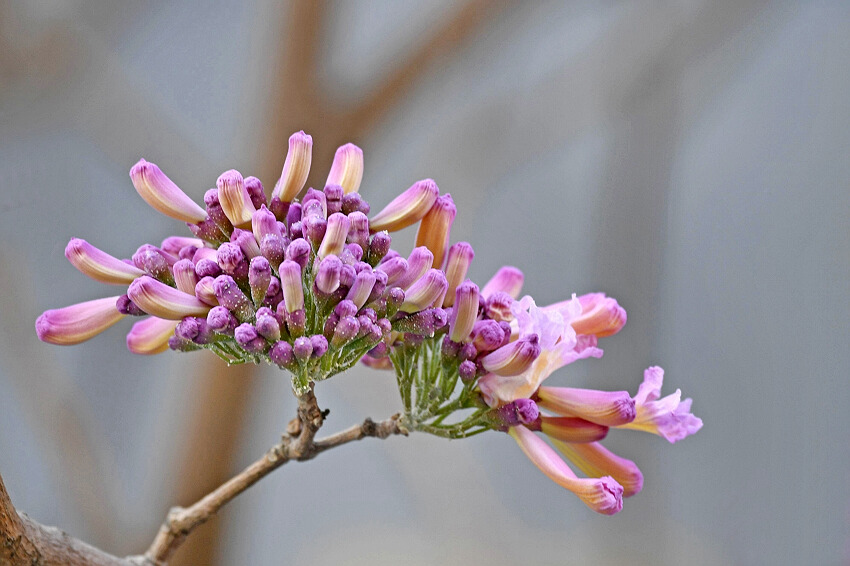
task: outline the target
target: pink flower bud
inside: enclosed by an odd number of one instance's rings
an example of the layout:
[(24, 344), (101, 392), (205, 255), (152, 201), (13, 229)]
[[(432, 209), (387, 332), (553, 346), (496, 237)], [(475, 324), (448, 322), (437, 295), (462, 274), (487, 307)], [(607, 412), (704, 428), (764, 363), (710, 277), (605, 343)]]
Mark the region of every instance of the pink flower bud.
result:
[(133, 302), (145, 312), (166, 320), (179, 320), (186, 316), (205, 316), (210, 309), (210, 306), (198, 300), (195, 296), (173, 288), (149, 276), (143, 276), (132, 283), (128, 289), (128, 295)]
[(363, 153), (361, 149), (354, 144), (348, 143), (338, 148), (335, 154), (334, 160), (325, 185), (338, 185), (342, 187), (345, 194), (354, 193), (358, 192), (361, 183), (364, 167)]
[(301, 131), (293, 134), (289, 139), (289, 148), (281, 175), (272, 193), (272, 197), (278, 197), (282, 202), (287, 203), (291, 202), (303, 187), (309, 174), (312, 156), (312, 140), (311, 136)]
[(297, 263), (291, 260), (286, 260), (280, 266), (279, 270), (282, 290), (284, 297), (284, 302), (287, 312), (290, 313), (300, 310), (304, 308), (304, 299), (301, 275), (301, 266)]
[(451, 227), (457, 212), (456, 207), (450, 195), (446, 194), (437, 198), (434, 204), (422, 220), (417, 232), (414, 246), (426, 246), (433, 253), (433, 261), (431, 267), (442, 268), (448, 247)]
[(643, 486), (643, 474), (634, 462), (616, 455), (597, 442), (583, 443), (569, 443), (553, 440), (554, 446), (588, 477), (595, 477), (610, 476), (623, 487), (623, 497), (630, 497), (640, 492)]
[(132, 353), (144, 355), (151, 355), (160, 353), (168, 349), (168, 341), (174, 334), (175, 329), (179, 321), (177, 320), (167, 320), (153, 316), (134, 324), (131, 330), (126, 337), (126, 343), (127, 347)]
[(115, 296), (85, 302), (58, 309), (48, 310), (38, 317), (35, 324), (36, 331), (40, 340), (57, 345), (71, 345), (80, 343), (89, 339), (110, 327), (125, 316), (118, 311), (116, 303), (120, 296)]
[(570, 322), (577, 334), (594, 335), (600, 338), (614, 335), (622, 329), (627, 320), (626, 312), (615, 299), (608, 297), (603, 293), (592, 293), (578, 297), (582, 307), (582, 314)]
[(537, 393), (541, 407), (561, 415), (578, 417), (605, 426), (617, 426), (626, 424), (635, 420), (636, 413), (635, 402), (626, 391), (611, 392), (572, 388), (542, 386)]
[(172, 218), (190, 223), (199, 223), (204, 221), (207, 216), (205, 211), (181, 190), (154, 164), (142, 159), (130, 169), (130, 176), (134, 186), (141, 197), (154, 209)]
[(234, 227), (250, 229), (252, 216), (256, 210), (253, 204), (241, 174), (235, 170), (228, 170), (217, 179), (218, 196), (222, 209)]
[(513, 376), (521, 374), (530, 367), (540, 354), (541, 350), (537, 335), (533, 334), (501, 347), (482, 358), (481, 362), (485, 370), (501, 376)]
[(430, 269), (427, 273), (408, 289), (404, 292), (404, 301), (399, 308), (400, 311), (411, 313), (425, 309), (432, 305), (438, 297), (444, 293), (447, 287), (446, 278), (442, 271), (435, 269)]
[(66, 247), (65, 254), (70, 263), (82, 273), (99, 282), (114, 284), (128, 284), (138, 277), (144, 275), (143, 271), (102, 251), (81, 239), (72, 238)]
[(400, 230), (422, 219), (432, 207), (440, 193), (435, 181), (427, 179), (416, 183), (396, 198), (370, 220), (370, 229), (373, 233), (384, 230), (391, 232)]
[(443, 304), (444, 307), (448, 307), (454, 304), (456, 288), (465, 280), (470, 265), (474, 257), (474, 252), (472, 246), (466, 242), (459, 242), (449, 247), (445, 270), (448, 283), (447, 292)]
[(320, 259), (332, 254), (339, 256), (342, 252), (350, 227), (350, 222), (348, 216), (338, 212), (330, 215), (327, 221), (327, 228), (317, 253), (317, 255)]
[(468, 342), (471, 338), (471, 333), (478, 316), (479, 296), (478, 286), (470, 281), (466, 281), (457, 288), (453, 311), (449, 323), (449, 336), (451, 341), (458, 342)]
[(515, 299), (519, 296), (524, 280), (524, 275), (517, 267), (505, 266), (498, 270), (496, 274), (485, 284), (481, 291), (481, 296), (486, 299), (496, 292), (504, 292)]

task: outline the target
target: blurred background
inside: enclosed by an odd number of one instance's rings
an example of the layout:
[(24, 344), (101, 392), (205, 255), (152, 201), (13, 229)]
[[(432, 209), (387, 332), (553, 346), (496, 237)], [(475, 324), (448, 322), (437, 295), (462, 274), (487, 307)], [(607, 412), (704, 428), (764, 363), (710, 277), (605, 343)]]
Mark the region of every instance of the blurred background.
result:
[[(0, 2), (0, 473), (18, 509), (118, 555), (144, 552), (171, 504), (189, 504), (256, 458), (277, 441), (295, 407), (286, 375), (271, 367), (226, 368), (208, 353), (135, 357), (123, 345), (130, 320), (74, 349), (39, 343), (32, 324), (41, 311), (114, 293), (77, 272), (62, 256), (68, 239), (79, 236), (122, 258), (142, 244), (189, 231), (147, 207), (133, 190), (127, 171), (141, 156), (156, 163), (197, 201), (227, 168), (259, 176), (269, 189), (280, 174), (289, 134), (303, 128), (314, 138), (313, 183), (323, 182), (336, 146), (352, 140), (364, 149), (366, 166), (361, 192), (377, 210), (417, 179), (432, 176), (459, 206), (452, 239), (471, 241), (477, 253), (470, 277), (482, 283), (503, 263), (525, 271), (526, 289), (543, 304), (598, 289), (618, 298), (630, 315), (625, 330), (604, 342), (605, 358), (576, 363), (550, 378), (556, 384), (636, 391), (647, 365), (664, 365), (666, 394), (681, 387), (706, 427), (674, 447), (658, 437), (625, 432), (612, 435), (606, 445), (642, 466), (646, 487), (614, 518), (599, 516), (536, 471), (507, 436), (494, 433), (452, 442), (423, 435), (361, 442), (277, 471), (232, 503), (181, 547), (174, 564), (815, 564), (850, 564), (850, 347), (850, 187), (850, 3), (686, 0), (659, 2), (285, 2), (242, 0), (218, 3), (10, 2)], [(329, 432), (400, 408), (392, 376), (360, 368), (316, 388)], [(413, 232), (403, 232), (394, 240), (404, 252), (412, 246)]]

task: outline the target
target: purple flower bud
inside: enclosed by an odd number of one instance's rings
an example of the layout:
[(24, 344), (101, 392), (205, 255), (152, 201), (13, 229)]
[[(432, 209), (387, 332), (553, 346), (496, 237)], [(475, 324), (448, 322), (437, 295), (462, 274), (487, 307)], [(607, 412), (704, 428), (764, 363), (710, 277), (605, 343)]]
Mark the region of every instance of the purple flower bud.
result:
[(147, 314), (143, 311), (125, 294), (118, 297), (115, 304), (117, 311), (123, 315), (140, 316)]
[(274, 234), (267, 234), (263, 239), (260, 248), (262, 256), (266, 258), (272, 267), (278, 269), (285, 256), (285, 243), (283, 238)]
[(383, 336), (388, 336), (392, 330), (392, 326), (390, 321), (386, 318), (379, 318), (375, 324), (379, 327), (381, 331)]
[(342, 212), (349, 215), (354, 212), (358, 211), (368, 215), (370, 208), (368, 202), (364, 201), (358, 193), (349, 193), (344, 195), (342, 201)]
[(269, 210), (274, 214), (277, 219), (285, 221), (291, 203), (286, 203), (280, 200), (280, 198), (274, 195), (268, 205)]
[(326, 337), (320, 334), (317, 334), (310, 337), (310, 341), (312, 348), (312, 358), (317, 359), (322, 358), (328, 350), (329, 346), (328, 341)]
[(130, 169), (130, 176), (134, 186), (141, 197), (154, 209), (172, 218), (186, 222), (193, 223), (203, 222), (206, 217), (206, 212), (182, 191), (154, 164), (142, 159)]
[(204, 200), (206, 204), (206, 210), (207, 214), (221, 232), (229, 237), (233, 229), (233, 226), (221, 206), (218, 191), (217, 189), (209, 189), (204, 196)]
[(376, 279), (375, 274), (370, 270), (369, 272), (363, 271), (357, 274), (353, 283), (346, 297), (356, 306), (355, 312), (365, 305), (373, 289)]
[(220, 305), (225, 307), (232, 312), (240, 322), (245, 322), (252, 319), (255, 313), (253, 305), (238, 286), (232, 277), (228, 275), (221, 275), (214, 280), (214, 290)]
[(343, 190), (341, 186), (337, 185), (326, 185), (323, 191), (326, 197), (328, 215), (341, 212), (342, 208), (342, 204)]
[(489, 318), (498, 321), (509, 321), (513, 319), (511, 312), (511, 307), (515, 300), (506, 292), (500, 291), (492, 294), (486, 299), (485, 315)]
[(217, 244), (227, 240), (227, 236), (212, 219), (209, 218), (197, 224), (187, 223), (187, 225), (196, 237), (211, 243)]
[(535, 422), (539, 416), (539, 410), (535, 402), (529, 399), (520, 399), (507, 404), (500, 407), (496, 410), (496, 414), (501, 423), (506, 427), (512, 427), (524, 424), (531, 424)]
[(142, 310), (157, 317), (169, 320), (179, 320), (186, 316), (203, 316), (209, 311), (210, 306), (200, 301), (193, 295), (182, 292), (148, 276), (142, 276), (134, 281), (128, 288), (128, 296)]
[(376, 279), (369, 297), (365, 303), (369, 304), (379, 299), (386, 289), (388, 278), (385, 272), (376, 270), (372, 272), (374, 274)]
[(341, 318), (348, 316), (354, 316), (358, 313), (358, 308), (353, 301), (347, 299), (338, 303), (334, 309), (334, 314)]
[(351, 193), (356, 193), (359, 189), (361, 183), (363, 172), (363, 153), (361, 149), (353, 144), (349, 143), (339, 147), (336, 151), (332, 166), (326, 181), (326, 185), (340, 185), (346, 194)]
[(304, 299), (301, 275), (301, 267), (296, 262), (289, 260), (285, 260), (280, 266), (279, 272), (286, 311), (290, 313), (304, 308)]
[(272, 342), (278, 341), (281, 336), (281, 331), (280, 322), (268, 307), (263, 307), (258, 310), (256, 317), (256, 327), (257, 333), (266, 339)]
[(197, 283), (199, 279), (196, 274), (194, 265), (190, 259), (181, 259), (174, 264), (173, 269), (174, 280), (178, 289), (188, 294), (194, 294)]
[(248, 261), (253, 258), (260, 255), (260, 247), (253, 235), (253, 233), (246, 230), (235, 229), (231, 235), (231, 242), (239, 246)]
[(426, 274), (409, 288), (405, 293), (405, 300), (399, 308), (399, 310), (410, 313), (425, 309), (434, 303), (438, 296), (446, 292), (447, 282), (444, 274), (441, 270), (435, 269), (430, 269)]
[(256, 242), (262, 242), (264, 237), (269, 234), (273, 234), (279, 237), (283, 237), (278, 222), (274, 214), (266, 207), (262, 205), (252, 216), (252, 232)]
[(195, 246), (188, 246), (181, 248), (178, 254), (179, 259), (186, 259), (191, 260), (199, 248)]
[(388, 232), (382, 231), (373, 235), (370, 244), (369, 242), (367, 260), (373, 266), (377, 265), (387, 254), (389, 252), (391, 244), (391, 238)]
[(248, 276), (252, 299), (255, 305), (260, 305), (265, 297), (267, 291), (271, 280), (271, 267), (267, 259), (262, 256), (257, 256), (252, 259), (250, 263)]
[(207, 259), (202, 259), (195, 264), (195, 272), (199, 280), (205, 277), (215, 277), (221, 274), (221, 268), (215, 260)]
[(207, 316), (207, 326), (216, 332), (230, 336), (233, 336), (235, 329), (238, 325), (238, 321), (227, 308), (220, 306), (216, 306), (211, 309)]
[(369, 243), (369, 224), (368, 217), (363, 213), (359, 211), (354, 211), (348, 217), (350, 224), (350, 229), (346, 240), (350, 243), (354, 243), (360, 246), (362, 250), (368, 249)]
[(232, 275), (238, 272), (241, 266), (245, 261), (244, 251), (235, 243), (224, 243), (218, 248), (216, 261), (223, 271), (228, 274)]
[(217, 255), (217, 249), (203, 247), (196, 250), (196, 251), (191, 258), (192, 262), (196, 265), (203, 259), (208, 259), (215, 262)]
[(417, 232), (414, 246), (426, 246), (433, 253), (433, 263), (429, 267), (441, 268), (448, 248), (451, 227), (456, 215), (457, 210), (450, 195), (446, 194), (437, 198), (434, 204), (422, 220)]
[(169, 336), (166, 344), (168, 348), (174, 351), (182, 352), (186, 352), (195, 351), (198, 347), (191, 342), (175, 335)]
[(341, 255), (342, 262), (352, 265), (359, 263), (363, 256), (363, 250), (358, 244), (350, 243), (351, 244), (346, 244)]
[(218, 196), (221, 207), (233, 226), (238, 228), (249, 227), (253, 213), (256, 211), (245, 185), (241, 174), (235, 170), (228, 170), (217, 179)]
[(301, 336), (303, 337), (296, 338), (293, 344), (293, 352), (296, 358), (297, 359), (302, 362), (310, 358), (314, 349), (310, 338)]
[(386, 343), (382, 342), (375, 346), (375, 347), (368, 351), (368, 356), (376, 359), (380, 359), (388, 357), (389, 348)]
[(305, 240), (301, 238), (293, 240), (286, 249), (286, 259), (293, 261), (299, 265), (303, 269), (307, 264), (309, 260), (311, 249), (309, 243)]
[(194, 295), (202, 302), (212, 306), (218, 305), (218, 299), (216, 296), (214, 288), (214, 278), (210, 276), (205, 276), (199, 280), (194, 289)]
[(251, 323), (242, 323), (235, 330), (234, 335), (237, 343), (245, 350), (252, 353), (259, 353), (264, 351), (268, 346), (267, 342), (258, 334), (256, 329)]
[(291, 238), (294, 239), (306, 237), (304, 235), (303, 225), (301, 220), (290, 225), (290, 230), (289, 228)]
[(278, 341), (271, 349), (269, 352), (269, 356), (272, 362), (283, 368), (292, 368), (296, 362), (292, 346), (288, 342), (282, 341)]
[(359, 330), (359, 324), (356, 318), (349, 316), (340, 319), (335, 328), (333, 336), (331, 340), (331, 345), (335, 348), (340, 348), (347, 342), (355, 337)]
[(289, 208), (287, 212), (286, 221), (287, 226), (291, 227), (294, 224), (301, 221), (302, 217), (302, 205), (299, 203), (292, 203)]
[(310, 187), (305, 194), (301, 201), (302, 207), (302, 221), (306, 220), (309, 216), (314, 216), (327, 219), (328, 215), (327, 208), (327, 202), (325, 194)]
[(475, 378), (477, 372), (477, 368), (475, 363), (470, 360), (465, 360), (459, 364), (458, 368), (458, 372), (460, 377), (464, 382), (468, 382)]
[(306, 314), (304, 308), (286, 313), (286, 323), (290, 334), (295, 337), (301, 336), (304, 334), (306, 326)]
[(318, 216), (310, 216), (302, 221), (302, 230), (305, 238), (311, 242), (313, 246), (318, 247), (321, 243), (327, 231), (327, 220)]
[(334, 256), (326, 256), (319, 264), (317, 273), (315, 279), (315, 287), (321, 293), (328, 295), (336, 291), (340, 284), (340, 272), (342, 267), (342, 263), (338, 257)]
[(405, 302), (405, 292), (401, 289), (393, 286), (387, 294), (386, 313), (387, 317), (393, 316), (398, 311), (400, 306)]
[(498, 322), (490, 320), (483, 320), (475, 323), (472, 332), (472, 342), (479, 352), (490, 352), (502, 346), (505, 335)]
[(347, 264), (343, 264), (340, 270), (340, 286), (347, 289), (351, 287), (354, 283), (356, 276), (356, 272), (353, 266)]
[(325, 320), (323, 327), (323, 334), (328, 338), (332, 337), (337, 323), (339, 322), (340, 317), (335, 314), (330, 314)]
[(128, 284), (145, 273), (142, 269), (128, 264), (102, 251), (81, 239), (72, 238), (65, 250), (65, 256), (80, 272), (99, 282), (118, 284)]
[(456, 289), (465, 279), (470, 265), (474, 257), (474, 252), (471, 245), (466, 242), (458, 242), (450, 247), (448, 253), (445, 272), (448, 283), (447, 293), (443, 305), (445, 307), (453, 305), (456, 297)]
[(519, 375), (529, 368), (540, 354), (541, 350), (536, 333), (523, 338), (499, 348), (483, 357), (481, 362), (485, 370), (503, 376), (510, 376)]
[(199, 344), (206, 344), (213, 340), (213, 330), (208, 324), (206, 318), (186, 317), (179, 322), (175, 330), (175, 335), (183, 339)]
[(376, 268), (377, 271), (380, 271), (385, 273), (387, 277), (386, 285), (390, 287), (395, 287), (399, 285), (395, 284), (404, 277), (408, 270), (408, 263), (406, 259), (399, 257), (395, 257), (379, 264)]
[(283, 202), (291, 202), (302, 188), (307, 179), (311, 165), (312, 153), (312, 137), (300, 130), (289, 137), (289, 148), (281, 174), (272, 193), (272, 197), (277, 197)]
[(435, 312), (436, 309), (428, 309), (410, 315), (405, 318), (396, 321), (393, 326), (393, 329), (399, 332), (411, 333), (421, 336), (431, 336), (439, 326), (436, 325), (440, 322), (445, 325), (445, 313), (440, 308), (440, 313)]
[(433, 317), (433, 323), (436, 331), (444, 327), (448, 324), (448, 314), (443, 308), (435, 307), (430, 310)]
[(244, 178), (244, 184), (254, 208), (259, 209), (267, 204), (263, 186), (261, 182), (258, 178), (251, 176)]
[(447, 336), (443, 341), (441, 347), (441, 353), (443, 357), (449, 359), (457, 357), (458, 354), (462, 345), (462, 344), (453, 341)]
[(132, 260), (135, 265), (152, 277), (168, 285), (174, 284), (174, 279), (169, 265), (174, 263), (173, 256), (166, 254), (154, 246), (147, 244), (143, 244), (133, 255)]
[(462, 361), (473, 360), (477, 357), (478, 353), (476, 348), (473, 343), (464, 343), (457, 357)]
[(464, 342), (469, 340), (472, 331), (478, 315), (478, 303), (479, 291), (477, 285), (468, 280), (457, 288), (453, 311), (451, 316), (449, 333), (450, 339), (456, 342)]
[(406, 290), (417, 281), (431, 268), (433, 261), (433, 255), (430, 250), (424, 247), (418, 247), (413, 249), (407, 261), (408, 265), (408, 269), (404, 275), (393, 284), (405, 290)]
[(343, 249), (350, 227), (350, 222), (347, 216), (338, 212), (329, 216), (327, 220), (327, 228), (317, 253), (319, 258), (323, 258), (331, 254), (340, 255)]

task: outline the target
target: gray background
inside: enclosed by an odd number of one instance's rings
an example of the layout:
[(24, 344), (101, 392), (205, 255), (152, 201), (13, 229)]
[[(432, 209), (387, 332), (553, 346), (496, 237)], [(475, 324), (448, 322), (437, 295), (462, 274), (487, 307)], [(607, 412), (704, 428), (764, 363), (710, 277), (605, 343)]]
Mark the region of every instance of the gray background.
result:
[[(627, 328), (604, 343), (605, 358), (577, 363), (552, 377), (555, 383), (635, 391), (648, 364), (666, 367), (666, 392), (681, 388), (706, 427), (674, 447), (653, 435), (613, 434), (608, 446), (641, 464), (646, 486), (615, 518), (597, 516), (534, 469), (508, 437), (494, 433), (455, 443), (425, 436), (363, 442), (278, 471), (222, 511), (222, 564), (278, 564), (838, 564), (850, 561), (850, 488), (848, 302), (850, 189), (850, 2), (664, 2), (541, 2), (507, 6), (494, 14), (446, 60), (421, 68), (410, 90), (359, 140), (367, 163), (361, 193), (378, 208), (416, 179), (432, 176), (459, 206), (452, 239), (471, 241), (477, 253), (471, 276), (482, 283), (500, 264), (513, 264), (526, 271), (526, 290), (543, 303), (598, 289), (617, 297), (630, 313)], [(123, 347), (128, 321), (82, 346), (63, 349), (38, 342), (32, 324), (41, 311), (114, 292), (79, 275), (62, 257), (68, 238), (82, 237), (117, 255), (129, 256), (143, 241), (157, 242), (181, 227), (148, 208), (133, 191), (126, 172), (140, 156), (156, 162), (197, 200), (224, 169), (256, 170), (266, 100), (285, 85), (270, 84), (278, 3), (256, 0), (205, 7), (158, 2), (117, 7), (108, 2), (6, 3), (0, 18), (0, 329), (0, 470), (19, 509), (119, 554), (143, 552), (171, 503), (172, 463), (186, 448), (181, 443), (187, 405), (202, 376), (191, 373), (202, 354), (135, 357)], [(354, 104), (457, 6), (450, 2), (334, 3), (323, 28), (317, 77), (337, 105)], [(317, 388), (321, 404), (331, 409), (328, 431), (393, 413), (399, 406), (391, 377), (360, 368)], [(295, 409), (284, 374), (264, 367), (235, 463), (238, 470), (273, 443)], [(396, 244), (408, 250), (414, 234), (403, 232)]]

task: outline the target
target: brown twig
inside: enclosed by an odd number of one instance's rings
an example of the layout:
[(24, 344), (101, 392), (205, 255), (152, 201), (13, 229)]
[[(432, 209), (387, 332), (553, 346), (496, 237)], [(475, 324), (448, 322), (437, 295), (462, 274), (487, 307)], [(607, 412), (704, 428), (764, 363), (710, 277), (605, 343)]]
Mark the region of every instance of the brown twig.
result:
[(159, 564), (166, 563), (191, 532), (211, 518), (225, 505), (271, 472), (290, 461), (303, 461), (312, 459), (318, 454), (331, 448), (367, 437), (386, 438), (392, 435), (409, 433), (400, 422), (400, 415), (395, 415), (377, 424), (368, 417), (363, 423), (322, 439), (313, 440), (324, 419), (324, 414), (319, 408), (312, 390), (298, 398), (298, 426), (290, 428), (295, 435), (286, 435), (261, 458), (188, 508), (172, 508), (145, 556), (149, 561)]
[(148, 558), (139, 556), (135, 557), (121, 558), (108, 554), (73, 537), (56, 528), (42, 525), (23, 514), (17, 513), (0, 476), (0, 565), (77, 566), (156, 566)]

